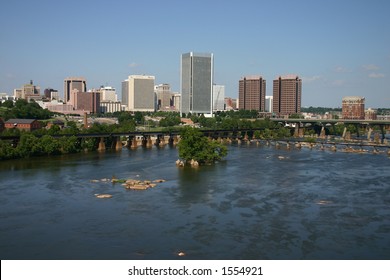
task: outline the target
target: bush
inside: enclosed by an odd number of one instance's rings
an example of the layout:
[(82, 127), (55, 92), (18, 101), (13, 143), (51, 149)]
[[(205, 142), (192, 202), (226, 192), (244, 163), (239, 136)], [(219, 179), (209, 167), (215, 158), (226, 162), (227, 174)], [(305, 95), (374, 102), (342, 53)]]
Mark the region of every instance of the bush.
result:
[(221, 159), (227, 155), (227, 148), (223, 145), (214, 140), (211, 140), (204, 136), (198, 129), (190, 127), (185, 127), (181, 132), (181, 139), (178, 145), (179, 153), (179, 157), (183, 159), (187, 162), (193, 160), (197, 161), (200, 164), (204, 164), (213, 163)]

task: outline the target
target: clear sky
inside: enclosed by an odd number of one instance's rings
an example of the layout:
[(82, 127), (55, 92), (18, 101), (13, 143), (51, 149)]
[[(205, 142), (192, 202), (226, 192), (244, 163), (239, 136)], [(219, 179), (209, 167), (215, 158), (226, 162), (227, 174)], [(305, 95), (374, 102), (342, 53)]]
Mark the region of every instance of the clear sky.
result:
[(272, 80), (279, 75), (296, 74), (303, 79), (302, 96), (302, 106), (318, 106), (341, 107), (342, 97), (351, 95), (364, 96), (366, 100), (366, 107), (390, 107), (390, 0), (298, 0), (294, 1), (232, 0), (164, 0), (135, 1), (131, 0), (70, 0), (66, 1), (44, 0), (25, 1), (14, 0), (0, 2), (0, 92), (13, 93), (13, 88), (18, 88), (32, 80), (43, 89), (50, 87), (63, 92), (63, 80), (70, 76), (82, 76), (86, 78), (88, 88), (104, 85), (114, 86), (120, 95), (122, 81), (132, 74), (155, 75), (156, 83), (169, 83), (174, 91), (180, 91), (180, 54), (192, 51), (214, 53), (215, 83), (226, 85), (226, 96), (238, 97), (238, 80), (245, 75), (262, 75), (267, 81), (267, 95), (272, 95)]

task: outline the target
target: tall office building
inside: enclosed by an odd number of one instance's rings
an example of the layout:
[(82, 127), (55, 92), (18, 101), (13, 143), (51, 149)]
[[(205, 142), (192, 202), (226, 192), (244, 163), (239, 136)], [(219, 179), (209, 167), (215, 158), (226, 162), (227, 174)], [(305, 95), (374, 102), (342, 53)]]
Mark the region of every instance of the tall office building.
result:
[(53, 100), (53, 99), (58, 100), (59, 100), (59, 93), (58, 91), (51, 88), (46, 88), (44, 91), (44, 95), (46, 99)]
[(213, 109), (213, 58), (213, 54), (196, 53), (190, 52), (191, 53), (182, 54), (181, 59), (181, 104), (180, 109), (181, 114), (185, 113), (206, 114), (212, 115)]
[(224, 103), (225, 95), (225, 86), (223, 85), (213, 85), (213, 110), (216, 111), (224, 111), (225, 109), (225, 101)]
[(124, 110), (128, 111), (129, 95), (129, 79), (127, 79), (122, 82), (122, 85), (121, 90), (122, 88), (121, 97), (121, 101), (122, 105), (124, 108)]
[(74, 104), (75, 102), (72, 98), (72, 91), (76, 90), (78, 92), (87, 92), (86, 80), (82, 77), (69, 77), (65, 79), (64, 80), (64, 101), (67, 103)]
[(302, 84), (302, 80), (296, 75), (278, 76), (273, 82), (273, 113), (279, 116), (287, 116), (292, 114), (301, 113), (301, 102)]
[(170, 111), (172, 106), (173, 106), (173, 95), (175, 95), (171, 92), (170, 85), (168, 84), (160, 84), (155, 86), (155, 92), (157, 99), (156, 109), (160, 111)]
[(100, 113), (100, 92), (93, 91), (87, 92), (78, 92), (77, 90), (73, 90), (71, 93), (71, 100), (73, 100), (73, 109), (79, 111), (83, 111), (89, 113)]
[(29, 84), (26, 84), (21, 87), (23, 88), (18, 89), (14, 89), (14, 97), (20, 99), (18, 98), (30, 100), (31, 99), (39, 99), (41, 98), (40, 93), (40, 87), (34, 85), (32, 80), (31, 79)]
[(101, 94), (101, 101), (108, 101), (117, 102), (117, 98), (116, 89), (112, 87), (106, 86), (105, 87), (101, 86), (102, 87), (98, 90)]
[(128, 79), (122, 82), (122, 105), (125, 105), (128, 111), (144, 111), (146, 112), (155, 111), (155, 103), (154, 84), (155, 78), (154, 76), (138, 75), (130, 75)]
[(271, 112), (269, 113), (273, 112), (273, 96), (266, 96), (265, 105), (265, 112)]
[(261, 77), (263, 76), (250, 76), (242, 78), (239, 82), (239, 109), (250, 110), (256, 110), (260, 112), (264, 112), (265, 110), (266, 83), (266, 80)]
[(346, 96), (348, 97), (343, 97), (342, 102), (342, 118), (345, 119), (365, 119), (365, 99), (364, 97), (354, 96)]

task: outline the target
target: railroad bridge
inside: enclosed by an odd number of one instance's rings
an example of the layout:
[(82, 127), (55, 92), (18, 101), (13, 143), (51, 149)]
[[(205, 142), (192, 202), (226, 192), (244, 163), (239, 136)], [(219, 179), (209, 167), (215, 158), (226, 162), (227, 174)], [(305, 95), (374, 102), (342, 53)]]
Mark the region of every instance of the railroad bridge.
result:
[[(95, 133), (68, 135), (55, 135), (52, 137), (66, 137), (75, 136), (80, 139), (91, 138), (95, 138), (99, 139), (98, 150), (105, 150), (108, 143), (111, 149), (119, 150), (125, 147), (134, 149), (140, 146), (149, 148), (154, 145), (159, 146), (163, 146), (167, 144), (176, 145), (180, 139), (180, 130), (166, 130), (164, 131), (141, 131), (113, 133)], [(320, 138), (325, 138), (325, 128), (334, 126), (341, 123), (354, 125), (358, 127), (365, 126), (371, 134), (372, 126), (379, 126), (382, 135), (381, 142), (383, 145), (385, 137), (385, 130), (390, 128), (390, 121), (370, 120), (371, 121), (359, 120), (328, 120), (284, 119), (272, 118), (271, 120), (289, 128), (294, 131), (294, 137), (298, 138), (304, 136), (304, 129), (316, 127), (321, 129), (319, 133)], [(217, 139), (223, 141), (243, 141), (250, 140), (256, 131), (263, 131), (263, 128), (256, 128), (246, 129), (231, 129), (201, 130), (204, 135), (210, 138)], [(0, 136), (0, 140), (12, 140), (15, 147), (19, 140), (19, 136)], [(343, 139), (348, 132), (344, 129)]]
[[(339, 124), (352, 125), (356, 127), (357, 135), (359, 138), (359, 127), (365, 127), (368, 132), (368, 138), (370, 138), (374, 126), (379, 126), (381, 133), (381, 142), (383, 145), (385, 138), (386, 130), (390, 129), (390, 120), (364, 120), (342, 119), (292, 119), (276, 118), (272, 118), (271, 120), (282, 124), (290, 127), (294, 129), (294, 136), (298, 137), (303, 135), (303, 131), (307, 128), (311, 128), (315, 127), (320, 128), (319, 135), (324, 135), (326, 127), (332, 127), (332, 130), (335, 131), (335, 126)], [(343, 137), (344, 139), (348, 132), (346, 128), (344, 128)]]

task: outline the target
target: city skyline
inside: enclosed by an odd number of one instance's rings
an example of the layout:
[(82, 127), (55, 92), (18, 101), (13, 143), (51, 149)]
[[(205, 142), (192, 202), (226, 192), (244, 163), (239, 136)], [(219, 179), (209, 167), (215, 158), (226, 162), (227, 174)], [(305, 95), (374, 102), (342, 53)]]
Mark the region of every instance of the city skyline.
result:
[[(89, 88), (98, 88), (102, 85), (109, 85), (120, 90), (122, 80), (130, 75), (141, 74), (156, 76), (156, 84), (169, 83), (173, 91), (180, 91), (180, 55), (189, 51), (215, 53), (215, 83), (225, 85), (225, 96), (238, 98), (238, 82), (241, 77), (251, 75), (260, 75), (270, 82), (278, 75), (297, 74), (303, 79), (302, 106), (341, 107), (342, 96), (365, 96), (366, 106), (375, 108), (390, 107), (390, 89), (387, 80), (390, 75), (390, 20), (387, 15), (390, 5), (389, 1), (329, 1), (326, 5), (312, 1), (280, 1), (276, 2), (250, 1), (185, 1), (153, 1), (143, 2), (111, 1), (54, 2), (41, 0), (32, 2), (12, 1), (3, 3), (0, 13), (0, 22), (4, 28), (0, 32), (0, 92), (13, 93), (13, 89), (17, 88), (31, 80), (43, 89), (51, 88), (62, 91), (64, 78), (71, 76), (81, 76), (87, 78)], [(266, 86), (268, 95), (273, 90), (270, 83)]]

